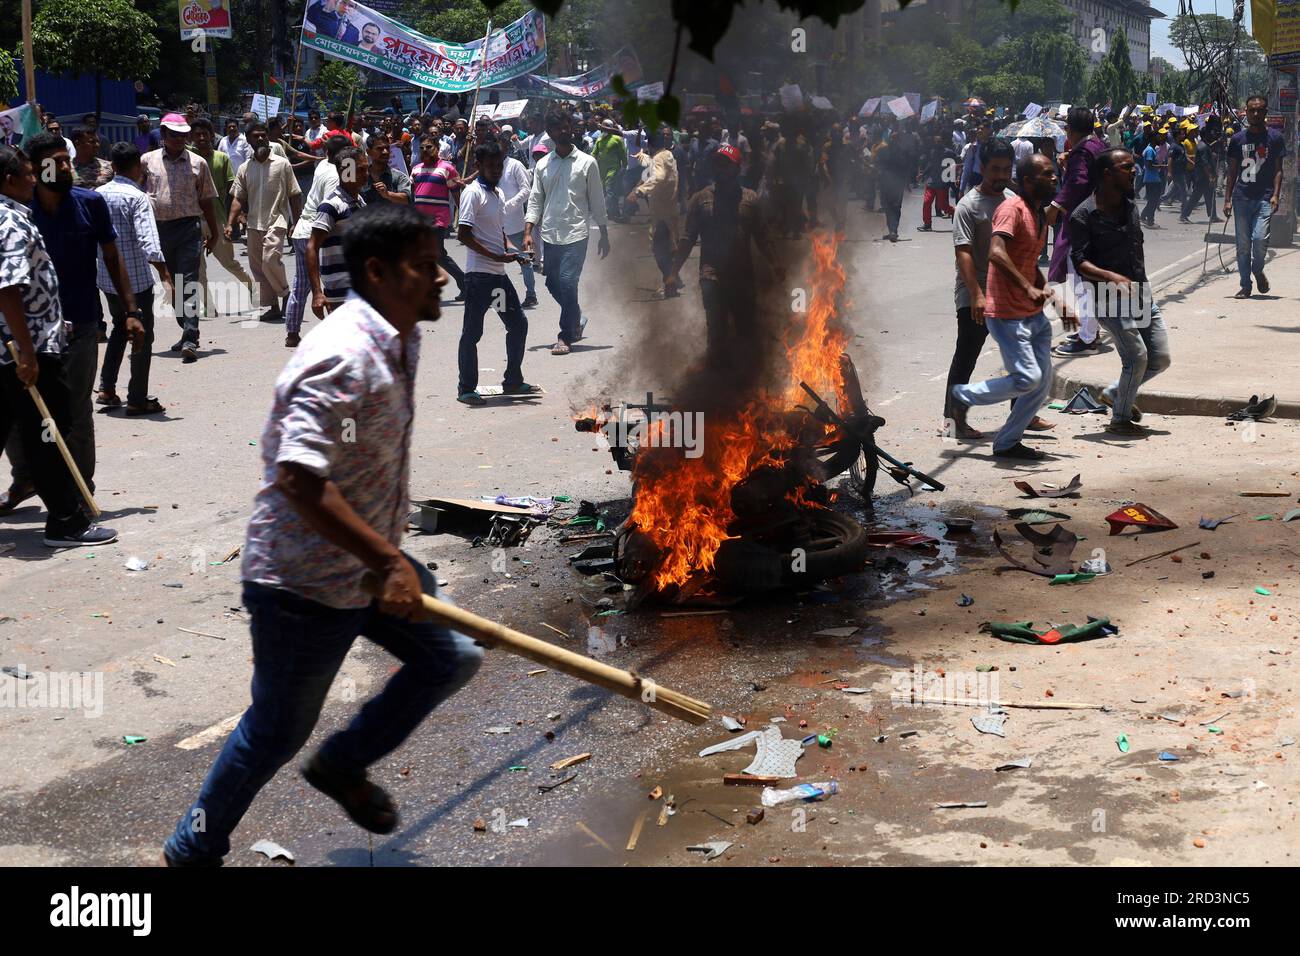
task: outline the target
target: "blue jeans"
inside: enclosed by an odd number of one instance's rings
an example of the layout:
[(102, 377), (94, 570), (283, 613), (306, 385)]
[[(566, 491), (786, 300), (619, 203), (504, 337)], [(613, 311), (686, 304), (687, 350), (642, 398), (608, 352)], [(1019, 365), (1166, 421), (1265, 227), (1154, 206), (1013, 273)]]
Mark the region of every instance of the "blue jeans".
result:
[(1169, 367), (1171, 363), (1167, 332), (1161, 312), (1156, 302), (1151, 300), (1149, 318), (1100, 317), (1100, 321), (1112, 335), (1122, 363), (1120, 378), (1104, 391), (1113, 401), (1112, 421), (1119, 423), (1131, 422), (1133, 406), (1140, 386)]
[(559, 339), (570, 345), (577, 341), (580, 331), (581, 312), (578, 299), (578, 287), (587, 251), (588, 238), (566, 244), (555, 244), (543, 241), (543, 253), (546, 288), (561, 308)]
[(459, 380), (458, 396), (477, 390), (479, 372), (477, 346), (483, 332), (483, 319), (489, 308), (496, 311), (506, 328), (506, 369), (502, 385), (507, 389), (523, 384), (522, 369), (528, 326), (527, 319), (516, 293), (507, 276), (469, 271), (466, 276), (463, 326), (458, 349)]
[[(195, 863), (220, 858), (230, 851), (230, 836), (258, 792), (305, 744), (317, 721), (333, 679), (355, 639), (362, 634), (403, 662), (380, 694), (365, 704), (347, 728), (329, 737), (320, 750), (321, 760), (341, 775), (363, 775), (367, 767), (397, 748), (431, 711), (467, 683), (480, 666), (483, 650), (469, 638), (433, 622), (413, 622), (382, 613), (375, 602), (361, 609), (334, 609), (276, 588), (245, 582), (242, 601), (251, 614), (252, 648), (255, 662), (251, 688), (252, 703), (226, 742), (192, 807), (184, 814), (165, 846), (166, 854), (175, 861)], [(434, 595), (437, 584), (427, 568), (407, 556), (420, 576), (423, 592)]]
[[(527, 298), (535, 298), (535, 271), (533, 263), (520, 263)], [(522, 231), (509, 235), (510, 242), (517, 249), (522, 250), (524, 244), (523, 239), (524, 233)]]
[(1271, 204), (1268, 199), (1251, 200), (1234, 198), (1232, 210), (1234, 218), (1238, 268), (1241, 287), (1248, 291), (1252, 289), (1252, 273), (1261, 273), (1264, 268), (1270, 233)]
[(993, 440), (994, 452), (1004, 451), (1019, 443), (1025, 430), (1050, 392), (1053, 376), (1051, 356), (1051, 324), (1042, 312), (1023, 319), (1000, 319), (986, 316), (985, 325), (1000, 349), (1003, 364), (1010, 374), (1004, 377), (973, 384), (955, 385), (950, 392), (959, 401), (968, 405), (992, 405), (1016, 399), (1005, 423)]

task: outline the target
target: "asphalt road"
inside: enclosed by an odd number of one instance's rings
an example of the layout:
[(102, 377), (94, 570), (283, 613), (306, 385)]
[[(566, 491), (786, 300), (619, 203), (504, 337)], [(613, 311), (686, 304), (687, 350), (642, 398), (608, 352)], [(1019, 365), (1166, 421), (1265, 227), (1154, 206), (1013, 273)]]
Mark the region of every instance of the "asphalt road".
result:
[[(235, 561), (223, 560), (240, 541), (260, 474), (258, 441), (276, 374), (287, 357), (281, 328), (227, 316), (204, 322), (202, 360), (188, 367), (166, 352), (156, 357), (152, 382), (168, 414), (155, 420), (97, 414), (99, 500), (122, 539), (108, 548), (54, 554), (39, 545), (40, 511), (30, 507), (0, 522), (0, 541), (15, 544), (0, 566), (0, 662), (36, 672), (87, 672), (103, 681), (102, 714), (47, 707), (0, 707), (0, 863), (147, 864), (190, 801), (246, 697), (251, 667)], [(718, 711), (845, 730), (834, 749), (805, 756), (799, 771), (850, 777), (871, 762), (871, 784), (837, 804), (848, 842), (839, 860), (913, 862), (967, 859), (958, 834), (931, 814), (929, 802), (987, 789), (974, 769), (958, 760), (936, 759), (913, 740), (885, 754), (866, 734), (914, 728), (943, 746), (960, 730), (945, 713), (900, 714), (843, 705), (829, 682), (841, 676), (879, 688), (923, 658), (931, 668), (949, 658), (949, 642), (989, 649), (968, 618), (956, 619), (949, 585), (990, 564), (988, 537), (945, 545), (937, 561), (911, 562), (902, 576), (864, 574), (817, 593), (752, 602), (723, 616), (664, 618), (653, 612), (595, 620), (585, 602), (600, 597), (569, 571), (558, 532), (543, 530), (496, 568), (491, 551), (450, 536), (411, 535), (407, 549), (436, 568), (453, 598), (472, 609), (711, 701)], [(700, 839), (736, 839), (755, 794), (716, 787), (720, 767), (690, 754), (725, 735), (716, 724), (694, 731), (640, 707), (501, 654), (491, 654), (479, 676), (373, 772), (404, 808), (404, 824), (393, 837), (370, 840), (287, 767), (264, 791), (235, 835), (231, 865), (271, 865), (246, 848), (266, 837), (294, 850), (301, 865), (574, 862), (683, 862), (685, 845)], [(559, 313), (545, 290), (531, 319), (525, 377), (547, 389), (541, 397), (469, 409), (454, 402), (459, 305), (447, 304), (441, 322), (423, 328), (412, 480), (414, 497), (560, 493), (617, 507), (629, 487), (604, 450), (572, 428), (571, 415), (595, 397), (634, 400), (665, 389), (704, 341), (692, 262), (685, 297), (665, 304), (649, 301), (656, 281), (644, 224), (612, 227), (613, 255), (588, 260), (581, 289), (589, 336), (566, 358), (549, 355)], [(952, 346), (952, 254), (946, 222), (933, 234), (917, 234), (919, 193), (905, 206), (901, 244), (880, 243), (883, 217), (854, 212), (840, 256), (850, 273), (844, 315), (868, 398), (889, 423), (880, 436), (883, 447), (952, 483), (941, 507), (988, 521), (1008, 500), (1008, 472), (937, 437), (943, 383)], [(999, 773), (1004, 812), (986, 830), (1015, 860), (1094, 862), (1185, 846), (1172, 824), (1090, 845), (1057, 816), (1107, 805), (1151, 811), (1119, 783), (1123, 770), (1086, 775), (1063, 763), (1035, 795), (1015, 797)], [(359, 641), (337, 680), (313, 743), (344, 721), (392, 671), (392, 660)], [(1187, 473), (1166, 491), (1189, 502), (1203, 494), (1230, 437), (1191, 422), (1171, 426)], [(1148, 238), (1149, 270), (1198, 268), (1205, 225), (1181, 226), (1171, 223)], [(913, 498), (884, 479), (877, 520), (884, 526), (936, 528), (934, 496)], [(1087, 477), (1105, 498), (1127, 498), (1139, 463), (1152, 475), (1166, 474), (1160, 460), (1107, 455)], [(825, 844), (750, 827), (751, 857), (815, 863)], [(1079, 658), (997, 646), (995, 654), (1048, 681)], [(1249, 448), (1259, 474), (1289, 474), (1296, 433)], [(501, 372), (504, 335), (489, 318), (479, 357), (485, 385)], [(645, 793), (658, 783), (678, 798), (678, 814), (661, 828)], [(1086, 752), (1055, 725), (1040, 729), (1043, 750)], [(1047, 601), (1081, 621), (1086, 602), (1054, 588)], [(1028, 601), (1028, 584), (998, 583), (987, 600)], [(621, 849), (641, 812), (650, 813), (637, 855)], [(550, 762), (588, 751), (596, 756), (563, 775), (549, 771)], [(1141, 586), (1124, 591), (1133, 621), (1149, 613)], [(813, 636), (816, 630), (849, 623), (862, 629), (851, 637)], [(1035, 801), (1068, 786), (1070, 807)], [(1268, 855), (1268, 843), (1252, 830), (1251, 852)], [(130, 555), (149, 561), (147, 572), (124, 568)], [(740, 769), (748, 756), (731, 753), (726, 770)], [(980, 370), (997, 368), (996, 355), (985, 353)], [(1037, 811), (1042, 825), (1012, 821)], [(538, 788), (578, 774), (545, 794)]]

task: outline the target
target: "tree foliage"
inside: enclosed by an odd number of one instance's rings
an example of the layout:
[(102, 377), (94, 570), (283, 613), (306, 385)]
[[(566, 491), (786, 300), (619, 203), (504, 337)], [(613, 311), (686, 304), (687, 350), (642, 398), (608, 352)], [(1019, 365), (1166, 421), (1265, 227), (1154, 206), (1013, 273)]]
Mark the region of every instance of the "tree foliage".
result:
[(44, 0), (33, 21), (33, 41), (36, 61), (49, 72), (89, 73), (101, 78), (116, 80), (130, 80), (149, 76), (157, 70), (159, 44), (153, 33), (154, 22), (147, 14), (140, 12), (130, 0)]
[(18, 79), (16, 66), (12, 57), (2, 49), (0, 49), (0, 107), (18, 98)]
[(1089, 77), (1085, 92), (1085, 100), (1090, 104), (1104, 104), (1121, 105), (1139, 102), (1145, 91), (1138, 89), (1148, 80), (1139, 78), (1139, 74), (1134, 70), (1125, 31), (1121, 28), (1116, 33), (1106, 54)]
[(329, 59), (323, 59), (312, 80), (316, 90), (316, 96), (326, 110), (346, 110), (355, 93), (357, 97), (355, 103), (359, 104), (359, 98), (366, 85), (366, 72), (342, 61)]
[(917, 18), (909, 17), (908, 35), (917, 39), (892, 53), (885, 51), (888, 75), (892, 83), (916, 71), (895, 68), (894, 58), (905, 57), (924, 64), (920, 71), (923, 82), (906, 88), (927, 91), (951, 100), (973, 95), (1017, 108), (1027, 103), (1055, 99), (1072, 101), (1082, 93), (1087, 63), (1084, 53), (1068, 31), (1071, 15), (1058, 0), (1023, 0), (1013, 12), (999, 4), (975, 4), (969, 22), (957, 33), (944, 24), (943, 31), (911, 28)]

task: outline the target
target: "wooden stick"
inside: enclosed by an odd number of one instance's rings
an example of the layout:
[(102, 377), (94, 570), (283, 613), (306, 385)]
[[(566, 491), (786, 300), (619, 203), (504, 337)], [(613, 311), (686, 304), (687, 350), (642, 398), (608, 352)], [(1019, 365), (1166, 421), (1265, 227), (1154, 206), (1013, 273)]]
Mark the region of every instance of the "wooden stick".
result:
[(603, 839), (593, 831), (584, 823), (580, 821), (576, 824), (576, 828), (580, 830), (599, 844), (608, 851), (612, 851), (612, 847)]
[(541, 626), (545, 627), (567, 639), (571, 636), (569, 634), (545, 622), (540, 622)]
[[(44, 423), (48, 423), (58, 448), (78, 487), (94, 519), (100, 517), (101, 512), (73, 459), (55, 422), (52, 417), (44, 400), (35, 386), (26, 386), (26, 390), (35, 403)], [(11, 341), (6, 343), (15, 363), (20, 360), (15, 344)]]
[(198, 636), (202, 636), (224, 641), (226, 638), (220, 636), (183, 627), (176, 628), (180, 631)]
[(1124, 566), (1130, 567), (1144, 562), (1162, 557), (1171, 555), (1182, 550), (1199, 545), (1202, 542), (1200, 540), (1175, 548), (1134, 560)]
[(981, 707), (992, 706), (1021, 709), (1062, 710), (1106, 710), (1110, 705), (1060, 701), (1024, 702), (1000, 701), (990, 701), (975, 699), (929, 699), (919, 698), (914, 701), (921, 706), (938, 705)]
[[(495, 646), (546, 665), (569, 675), (615, 692), (677, 718), (695, 724), (705, 723), (713, 713), (710, 705), (649, 681), (625, 670), (619, 669), (525, 634), (427, 595), (422, 595), (423, 606), (429, 616), (490, 646)], [(372, 574), (365, 574), (361, 585), (368, 594), (378, 596), (380, 589), (378, 578)]]
[(633, 827), (626, 846), (626, 851), (631, 851), (635, 850), (642, 829), (646, 820), (647, 813), (643, 812), (638, 817)]
[[(293, 124), (296, 113), (296, 106), (302, 54), (302, 29), (300, 25), (300, 32), (296, 57), (294, 79), (289, 104), (289, 131), (292, 136)], [(304, 121), (304, 137), (307, 128)]]

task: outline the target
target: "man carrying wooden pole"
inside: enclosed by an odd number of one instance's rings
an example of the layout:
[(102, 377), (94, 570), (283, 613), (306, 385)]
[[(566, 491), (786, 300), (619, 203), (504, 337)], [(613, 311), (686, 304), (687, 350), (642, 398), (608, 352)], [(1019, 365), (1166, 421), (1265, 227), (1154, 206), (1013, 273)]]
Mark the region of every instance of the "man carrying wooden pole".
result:
[[(170, 866), (215, 866), (230, 850), (230, 835), (261, 788), (308, 741), (338, 669), (356, 638), (363, 635), (396, 656), (403, 665), (344, 729), (332, 735), (300, 768), (306, 782), (335, 800), (356, 824), (373, 833), (390, 833), (399, 818), (392, 798), (367, 778), (367, 768), (397, 748), (433, 709), (470, 681), (480, 665), (484, 650), (470, 637), (450, 629), (447, 622), (527, 656), (550, 653), (529, 638), (436, 601), (436, 581), (422, 564), (400, 550), (410, 507), (408, 476), (421, 321), (438, 320), (440, 292), (449, 277), (437, 266), (440, 248), (433, 220), (406, 204), (376, 203), (355, 213), (342, 235), (342, 258), (352, 281), (349, 297), (316, 332), (305, 338), (276, 383), (273, 407), (262, 435), (263, 475), (242, 551), (243, 605), (249, 610), (254, 663), (252, 701), (210, 771), (193, 806), (182, 816), (162, 851)], [(584, 662), (557, 647), (556, 666), (693, 722), (707, 718), (708, 706), (593, 661)]]
[(79, 486), (95, 518), (99, 512), (62, 439), (61, 426), (67, 427), (71, 398), (63, 357), (67, 345), (55, 267), (29, 211), (36, 180), (31, 163), (22, 152), (0, 145), (0, 387), (0, 448), (4, 445), (11, 427), (16, 428), (32, 479), (32, 490), (11, 489), (4, 496), (4, 511), (14, 510), (33, 490), (47, 508), (44, 545), (59, 548), (108, 544), (118, 537), (112, 529), (96, 526), (77, 500)]

